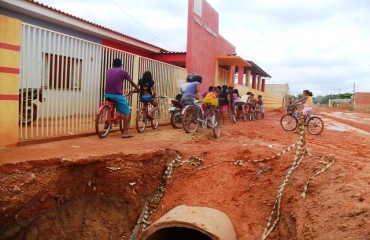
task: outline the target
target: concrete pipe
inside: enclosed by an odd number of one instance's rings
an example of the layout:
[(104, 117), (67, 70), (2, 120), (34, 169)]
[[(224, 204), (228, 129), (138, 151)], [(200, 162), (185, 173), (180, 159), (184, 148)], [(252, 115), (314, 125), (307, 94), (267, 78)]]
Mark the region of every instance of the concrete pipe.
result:
[(236, 240), (236, 235), (233, 224), (226, 214), (218, 210), (206, 207), (192, 207), (184, 205), (181, 205), (174, 208), (163, 216), (139, 235), (139, 240), (168, 240), (172, 239), (181, 240), (189, 239), (200, 240)]

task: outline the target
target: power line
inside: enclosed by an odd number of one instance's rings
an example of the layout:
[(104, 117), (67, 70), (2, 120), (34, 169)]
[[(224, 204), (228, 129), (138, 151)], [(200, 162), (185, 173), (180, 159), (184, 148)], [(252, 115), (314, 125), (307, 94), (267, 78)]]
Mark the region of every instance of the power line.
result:
[(139, 25), (145, 30), (153, 36), (158, 40), (165, 46), (169, 48), (168, 44), (167, 44), (163, 41), (155, 34), (152, 32), (137, 20), (121, 7), (113, 0), (110, 0), (114, 5), (129, 17), (135, 22)]

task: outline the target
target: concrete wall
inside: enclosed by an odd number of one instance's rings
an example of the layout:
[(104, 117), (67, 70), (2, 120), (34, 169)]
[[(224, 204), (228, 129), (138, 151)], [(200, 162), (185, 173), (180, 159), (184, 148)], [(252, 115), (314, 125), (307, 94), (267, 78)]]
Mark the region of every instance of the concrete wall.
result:
[(0, 142), (0, 146), (13, 146), (17, 144), (19, 131), (18, 124), (19, 119), (18, 106), (19, 95), (18, 88), (19, 83), (20, 53), (21, 29), (21, 21), (2, 15), (0, 15), (0, 70), (0, 136), (1, 134)]
[(290, 89), (288, 84), (266, 84), (265, 87), (265, 92), (268, 94), (280, 97), (280, 98), (282, 102), (282, 106), (288, 106), (289, 104), (289, 99)]
[(290, 91), (289, 86), (288, 84), (266, 84), (265, 87), (265, 91), (266, 93), (275, 95), (279, 96), (284, 97), (289, 94)]
[(256, 90), (242, 85), (237, 84), (233, 87), (237, 89), (238, 89), (239, 93), (241, 96), (246, 95), (247, 92), (252, 92), (255, 96), (256, 98), (258, 95), (262, 95), (262, 98), (267, 109), (275, 109), (283, 107), (283, 97), (281, 97)]

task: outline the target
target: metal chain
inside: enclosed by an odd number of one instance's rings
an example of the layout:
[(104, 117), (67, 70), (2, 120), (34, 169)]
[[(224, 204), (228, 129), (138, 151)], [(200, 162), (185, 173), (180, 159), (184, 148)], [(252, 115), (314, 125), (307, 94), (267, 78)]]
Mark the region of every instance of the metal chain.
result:
[(143, 218), (141, 221), (145, 230), (150, 224), (151, 217), (153, 213), (157, 211), (157, 208), (160, 201), (163, 198), (164, 192), (168, 182), (170, 179), (173, 172), (173, 168), (176, 167), (184, 165), (186, 163), (196, 168), (204, 163), (204, 159), (201, 158), (193, 155), (188, 158), (190, 159), (184, 160), (182, 161), (180, 156), (178, 155), (169, 163), (162, 177), (162, 182), (153, 198), (152, 198), (146, 206), (144, 206), (144, 211)]

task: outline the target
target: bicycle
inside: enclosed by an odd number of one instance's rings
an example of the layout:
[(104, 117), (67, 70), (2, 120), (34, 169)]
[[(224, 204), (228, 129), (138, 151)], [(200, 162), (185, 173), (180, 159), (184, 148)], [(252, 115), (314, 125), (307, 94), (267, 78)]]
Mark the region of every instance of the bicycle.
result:
[[(149, 112), (149, 102), (141, 102), (143, 103), (143, 107), (142, 107), (137, 110), (136, 117), (136, 128), (138, 133), (142, 133), (144, 132), (147, 125), (147, 122), (150, 121), (152, 129), (154, 130), (158, 128), (160, 119), (159, 102), (158, 100), (158, 108), (152, 113), (152, 117), (150, 118), (148, 114)], [(157, 99), (161, 98), (165, 98), (167, 97), (159, 96), (158, 95)]]
[(207, 126), (213, 130), (213, 134), (215, 138), (219, 138), (221, 134), (221, 128), (220, 111), (218, 106), (214, 106), (208, 105), (205, 111), (197, 104), (196, 100), (194, 105), (188, 105), (183, 109), (182, 116), (182, 125), (184, 130), (188, 133), (192, 133), (198, 130), (200, 123), (203, 129), (207, 128)]
[[(287, 131), (293, 131), (298, 127), (298, 123), (300, 118), (303, 114), (297, 111), (297, 105), (293, 105), (293, 106), (288, 107), (287, 112), (288, 113), (281, 117), (280, 123), (283, 129)], [(306, 118), (304, 120), (304, 126), (306, 126), (308, 131), (311, 135), (319, 135), (324, 129), (324, 123), (319, 115), (313, 114), (307, 114)]]
[[(100, 138), (105, 138), (109, 134), (112, 127), (116, 127), (118, 125), (121, 132), (123, 133), (124, 129), (123, 120), (123, 116), (124, 115), (120, 114), (118, 116), (115, 102), (108, 98), (107, 97), (106, 101), (100, 102), (99, 107), (96, 113), (95, 126), (96, 133), (99, 137)], [(125, 96), (131, 96), (136, 91), (129, 91), (129, 93)]]

